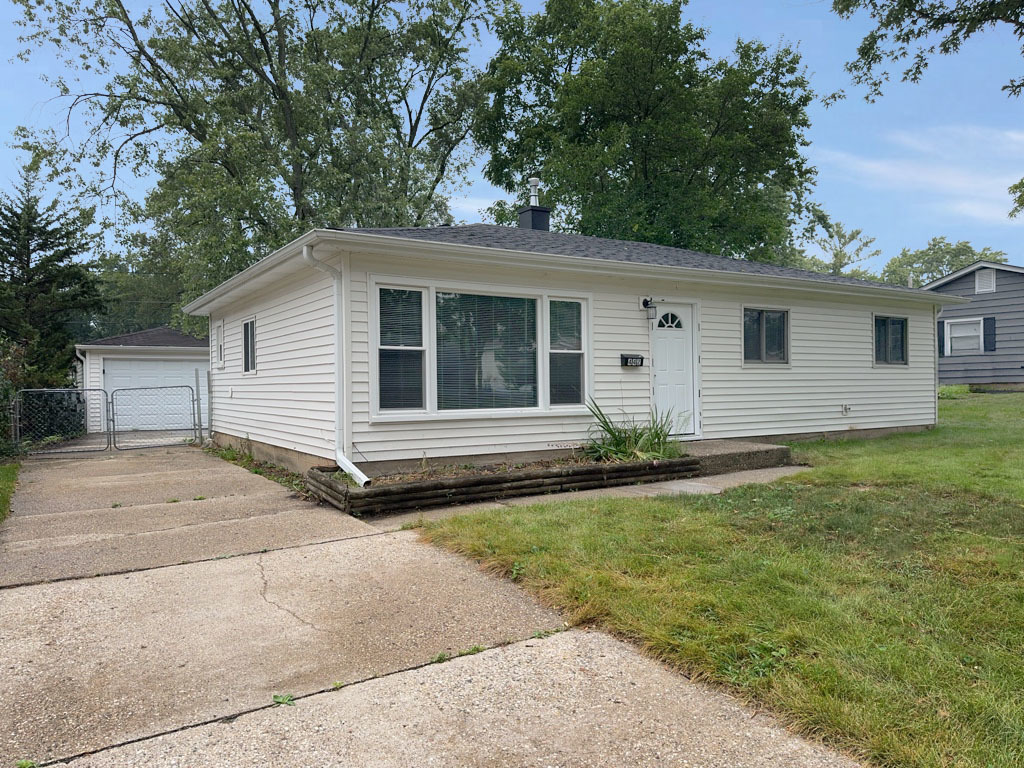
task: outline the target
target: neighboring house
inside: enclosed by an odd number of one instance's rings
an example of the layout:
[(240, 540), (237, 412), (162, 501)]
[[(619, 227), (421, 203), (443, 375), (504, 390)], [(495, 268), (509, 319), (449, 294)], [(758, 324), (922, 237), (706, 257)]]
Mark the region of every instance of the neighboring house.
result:
[(944, 307), (938, 319), (939, 380), (941, 384), (995, 385), (1012, 387), (1024, 385), (1024, 267), (983, 261), (979, 261), (928, 284), (923, 288), (940, 295), (968, 299), (969, 303)]
[(356, 476), (427, 458), (466, 461), (534, 455), (575, 446), (586, 440), (593, 420), (585, 405), (592, 399), (613, 417), (647, 418), (652, 409), (673, 414), (679, 435), (686, 439), (798, 435), (931, 426), (936, 423), (935, 320), (939, 305), (960, 301), (929, 292), (703, 254), (671, 247), (547, 232), (548, 209), (533, 205), (521, 211), (519, 228), (481, 225), (424, 228), (317, 230), (309, 232), (187, 305), (185, 312), (210, 318), (212, 365), (212, 429), (220, 442), (242, 442), (254, 452), (298, 469), (333, 459)]
[[(195, 389), (195, 370), (200, 369), (201, 390), (206, 389), (206, 373), (209, 368), (209, 340), (199, 339), (165, 326), (96, 340), (76, 345), (76, 383), (81, 388), (89, 390), (104, 390), (107, 396), (118, 389), (189, 386)], [(180, 397), (161, 397), (157, 390), (151, 397), (142, 398), (146, 408), (133, 409), (133, 418), (141, 419), (140, 428), (159, 429), (167, 419), (162, 411), (177, 405)], [(86, 399), (89, 407), (88, 422), (90, 433), (105, 430), (105, 400), (91, 397)], [(200, 392), (204, 415), (203, 422), (207, 423), (206, 391)], [(169, 420), (176, 423), (179, 419), (175, 416)]]

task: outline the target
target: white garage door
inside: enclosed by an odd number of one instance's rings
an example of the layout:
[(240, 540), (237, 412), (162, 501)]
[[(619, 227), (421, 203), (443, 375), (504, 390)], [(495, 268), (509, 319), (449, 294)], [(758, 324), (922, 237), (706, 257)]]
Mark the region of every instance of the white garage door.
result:
[[(204, 425), (208, 425), (208, 405), (206, 401), (206, 372), (208, 368), (208, 360), (164, 360), (149, 358), (106, 358), (103, 365), (104, 387), (108, 394), (120, 389), (155, 388), (187, 386), (195, 390), (195, 369), (200, 369), (201, 401)], [(187, 394), (182, 390), (157, 389), (150, 392), (125, 393), (118, 397), (125, 407), (117, 407), (116, 417), (118, 429), (155, 430), (178, 429), (184, 426), (182, 413), (186, 411)]]

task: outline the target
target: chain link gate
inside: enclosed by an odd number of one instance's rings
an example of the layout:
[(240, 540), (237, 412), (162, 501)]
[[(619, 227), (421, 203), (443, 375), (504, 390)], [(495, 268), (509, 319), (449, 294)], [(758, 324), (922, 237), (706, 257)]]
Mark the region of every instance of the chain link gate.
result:
[(22, 453), (41, 455), (106, 451), (113, 447), (119, 450), (189, 444), (199, 441), (201, 416), (193, 387), (183, 386), (123, 388), (109, 393), (102, 389), (47, 389), (21, 390), (11, 404), (10, 423), (12, 441)]
[(151, 447), (190, 444), (198, 441), (199, 431), (195, 393), (190, 385), (124, 388), (112, 391), (110, 397), (111, 420), (110, 425), (113, 447), (122, 450)]

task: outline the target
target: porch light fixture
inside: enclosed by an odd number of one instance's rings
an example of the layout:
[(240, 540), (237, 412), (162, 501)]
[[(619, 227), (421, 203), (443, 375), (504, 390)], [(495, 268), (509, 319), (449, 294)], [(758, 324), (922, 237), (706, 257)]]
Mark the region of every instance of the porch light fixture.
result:
[(653, 299), (649, 297), (643, 299), (642, 305), (646, 312), (648, 320), (654, 320), (657, 316), (657, 307)]

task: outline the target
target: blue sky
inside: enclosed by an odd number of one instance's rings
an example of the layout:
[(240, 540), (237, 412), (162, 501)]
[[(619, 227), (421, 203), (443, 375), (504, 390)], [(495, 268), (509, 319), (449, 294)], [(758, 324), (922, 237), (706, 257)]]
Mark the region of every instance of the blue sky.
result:
[[(827, 109), (819, 104), (812, 106), (809, 157), (818, 170), (817, 199), (834, 218), (875, 238), (884, 255), (869, 266), (878, 267), (903, 247), (922, 248), (932, 236), (941, 236), (1007, 251), (1011, 262), (1024, 264), (1024, 218), (1009, 221), (1010, 198), (1005, 188), (1024, 175), (1024, 100), (1007, 98), (999, 87), (1021, 68), (1020, 50), (1010, 34), (999, 31), (987, 32), (966, 46), (958, 56), (936, 59), (919, 85), (892, 83), (878, 102), (868, 105), (843, 68), (867, 27), (866, 19), (841, 20), (832, 13), (827, 0), (692, 0), (685, 13), (690, 20), (708, 29), (712, 53), (726, 55), (738, 37), (760, 39), (770, 44), (783, 40), (799, 45), (814, 88), (820, 95), (845, 88), (849, 98)], [(0, 10), (0, 51), (4, 52), (4, 77), (0, 79), (0, 134), (8, 138), (16, 125), (46, 126), (61, 118), (59, 108), (47, 100), (52, 95), (38, 79), (48, 64), (45, 60), (5, 62), (16, 49), (15, 8), (6, 2)], [(504, 194), (488, 185), (475, 169), (467, 186), (454, 192), (452, 203), (456, 217), (467, 222), (480, 220), (479, 211)], [(5, 181), (14, 177), (20, 157), (6, 145), (0, 148), (0, 174)], [(484, 61), (494, 42), (486, 40), (477, 57)], [(534, 11), (542, 4), (531, 0), (524, 5)]]

